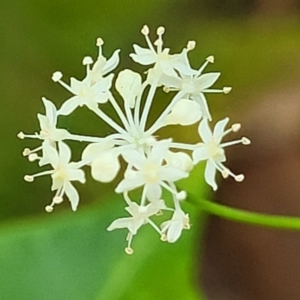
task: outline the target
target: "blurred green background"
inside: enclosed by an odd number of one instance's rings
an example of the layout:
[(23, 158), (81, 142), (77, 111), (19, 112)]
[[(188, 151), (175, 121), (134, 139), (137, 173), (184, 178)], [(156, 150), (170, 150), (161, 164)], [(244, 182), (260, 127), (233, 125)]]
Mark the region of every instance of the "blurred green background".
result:
[[(187, 44), (188, 39), (197, 41), (197, 48), (190, 53), (191, 63), (196, 68), (210, 55), (215, 55), (215, 62), (207, 70), (223, 72), (217, 86), (233, 86), (233, 91), (228, 95), (212, 95), (208, 97), (215, 120), (228, 116), (235, 122), (242, 122), (244, 114), (259, 100), (260, 96), (276, 89), (297, 85), (300, 72), (300, 21), (297, 1), (275, 1), (278, 6), (266, 1), (206, 1), (152, 0), (146, 1), (46, 0), (0, 1), (0, 37), (1, 126), (2, 146), (0, 154), (1, 163), (0, 216), (0, 300), (36, 300), (156, 299), (202, 299), (198, 278), (201, 266), (201, 236), (205, 219), (195, 207), (187, 203), (185, 208), (191, 215), (192, 229), (184, 233), (176, 244), (170, 245), (161, 242), (155, 233), (144, 227), (134, 240), (135, 254), (129, 257), (123, 251), (125, 244), (125, 231), (106, 233), (106, 229), (112, 220), (123, 215), (124, 202), (112, 192), (116, 183), (105, 185), (88, 180), (85, 186), (77, 185), (81, 195), (79, 210), (75, 213), (71, 212), (67, 202), (57, 207), (52, 214), (45, 214), (44, 207), (51, 202), (50, 178), (40, 178), (31, 184), (22, 181), (24, 174), (31, 174), (39, 171), (36, 165), (27, 161), (21, 154), (25, 147), (35, 147), (36, 141), (17, 139), (16, 135), (20, 130), (30, 134), (38, 129), (37, 112), (43, 112), (41, 97), (45, 96), (59, 106), (69, 96), (64, 89), (51, 81), (51, 74), (57, 70), (62, 71), (66, 79), (72, 76), (82, 78), (85, 69), (81, 64), (82, 58), (87, 55), (97, 56), (95, 39), (100, 36), (105, 40), (104, 54), (109, 57), (115, 49), (121, 48), (121, 63), (118, 70), (132, 66), (137, 70), (143, 70), (133, 65), (128, 55), (132, 50), (132, 43), (145, 44), (139, 29), (146, 23), (154, 31), (158, 25), (166, 26), (165, 43), (175, 53)], [(59, 123), (74, 133), (103, 135), (111, 130), (83, 108)], [(193, 171), (191, 178), (179, 184), (200, 197), (207, 197), (200, 170)], [(178, 136), (183, 133), (185, 129), (176, 128)], [(80, 153), (82, 145), (75, 150), (75, 156)], [(186, 139), (193, 139), (194, 132)], [(157, 105), (154, 113), (161, 108)]]

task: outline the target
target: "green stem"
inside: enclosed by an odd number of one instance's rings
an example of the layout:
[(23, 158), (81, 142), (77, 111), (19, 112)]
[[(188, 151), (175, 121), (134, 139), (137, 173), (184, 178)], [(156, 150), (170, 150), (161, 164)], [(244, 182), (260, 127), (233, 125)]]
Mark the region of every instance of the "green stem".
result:
[(193, 198), (189, 198), (194, 202), (196, 202), (201, 209), (206, 212), (226, 219), (243, 223), (256, 225), (274, 228), (292, 230), (300, 230), (300, 217), (293, 217), (276, 215), (272, 215), (257, 213), (229, 207), (203, 199), (197, 201)]

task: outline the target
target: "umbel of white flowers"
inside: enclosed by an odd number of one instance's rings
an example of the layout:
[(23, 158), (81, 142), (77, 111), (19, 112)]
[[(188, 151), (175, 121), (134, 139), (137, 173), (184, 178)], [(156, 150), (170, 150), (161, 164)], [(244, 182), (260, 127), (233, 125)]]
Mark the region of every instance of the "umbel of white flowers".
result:
[[(206, 162), (204, 176), (206, 183), (216, 190), (216, 171), (220, 172), (224, 178), (230, 176), (240, 183), (244, 178), (243, 174), (236, 175), (223, 164), (226, 160), (225, 147), (240, 143), (246, 145), (251, 143), (246, 137), (230, 142), (222, 142), (223, 137), (231, 132), (237, 132), (241, 124), (234, 124), (228, 127), (229, 118), (218, 121), (212, 131), (208, 122), (212, 120), (205, 94), (210, 93), (230, 93), (231, 87), (216, 89), (212, 87), (220, 76), (219, 72), (204, 73), (205, 67), (215, 59), (210, 55), (198, 69), (194, 69), (189, 65), (188, 52), (195, 48), (195, 42), (190, 40), (179, 54), (170, 54), (170, 49), (163, 46), (164, 27), (157, 28), (157, 39), (153, 44), (149, 37), (149, 28), (145, 26), (141, 29), (147, 44), (146, 48), (133, 44), (134, 52), (130, 56), (134, 62), (148, 67), (143, 76), (129, 69), (121, 70), (116, 77), (112, 72), (118, 65), (120, 50), (116, 50), (108, 60), (102, 53), (103, 39), (97, 38), (99, 53), (95, 62), (90, 56), (83, 59), (83, 63), (86, 67), (86, 76), (81, 80), (71, 77), (69, 85), (62, 80), (63, 74), (56, 71), (52, 76), (52, 80), (59, 83), (72, 94), (58, 110), (50, 100), (42, 98), (46, 114), (37, 114), (41, 129), (33, 134), (18, 133), (19, 138), (32, 138), (40, 140), (40, 145), (34, 149), (24, 149), (23, 155), (28, 157), (29, 161), (37, 161), (40, 167), (48, 165), (50, 169), (31, 175), (27, 175), (23, 178), (30, 183), (37, 177), (50, 174), (52, 181), (51, 189), (56, 191), (51, 203), (46, 206), (46, 211), (51, 213), (55, 204), (61, 203), (65, 196), (70, 200), (72, 210), (76, 211), (79, 201), (79, 195), (72, 182), (78, 181), (84, 184), (85, 178), (83, 168), (89, 165), (93, 179), (103, 182), (112, 182), (120, 171), (120, 157), (127, 163), (121, 181), (117, 184), (115, 192), (122, 194), (127, 206), (124, 208), (131, 216), (117, 219), (108, 227), (108, 231), (125, 227), (128, 231), (126, 253), (130, 254), (134, 252), (131, 246), (133, 237), (143, 225), (148, 224), (156, 230), (163, 241), (174, 243), (180, 236), (183, 229), (189, 229), (189, 215), (182, 210), (181, 203), (186, 197), (186, 191), (178, 191), (175, 184), (179, 180), (187, 177), (194, 166), (202, 161)], [(96, 137), (74, 134), (56, 126), (59, 116), (66, 116), (84, 105), (111, 127), (114, 133), (106, 136)], [(160, 139), (156, 132), (163, 127), (171, 125), (188, 126), (199, 122), (198, 128), (199, 142), (195, 144), (187, 144), (171, 139)], [(159, 88), (174, 95), (164, 110), (151, 125), (148, 121), (149, 112)], [(86, 143), (86, 147), (82, 153), (81, 161), (71, 162), (71, 150), (66, 141), (71, 140)], [(112, 106), (120, 120), (119, 124), (104, 112), (103, 105), (107, 103)], [(157, 220), (164, 210), (171, 218), (158, 225), (153, 219)], [(138, 188), (142, 194), (136, 199), (130, 198), (130, 192)], [(170, 193), (172, 201), (163, 200), (163, 190)], [(118, 91), (119, 97), (115, 98), (116, 93), (110, 91), (114, 88)]]

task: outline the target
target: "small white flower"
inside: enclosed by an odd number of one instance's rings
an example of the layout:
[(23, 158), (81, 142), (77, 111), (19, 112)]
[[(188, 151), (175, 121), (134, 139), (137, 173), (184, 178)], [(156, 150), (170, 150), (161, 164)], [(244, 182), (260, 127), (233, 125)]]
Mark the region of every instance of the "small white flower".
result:
[(92, 84), (92, 77), (89, 73), (86, 78), (81, 81), (76, 80), (78, 79), (72, 78), (70, 80), (70, 86), (66, 85), (65, 83), (60, 80), (58, 81), (73, 94), (75, 95), (63, 103), (61, 107), (58, 112), (61, 115), (68, 115), (72, 112), (79, 106), (86, 105), (89, 109), (94, 111), (97, 110), (99, 103), (104, 103), (108, 100), (110, 93), (109, 91), (111, 87), (113, 77), (113, 73), (94, 84)]
[(162, 240), (166, 240), (170, 243), (172, 243), (176, 242), (179, 238), (181, 234), (183, 229), (189, 229), (190, 227), (188, 214), (185, 214), (182, 210), (178, 204), (178, 206), (175, 210), (171, 219), (171, 220), (161, 223)]
[(127, 200), (129, 206), (125, 208), (130, 214), (133, 217), (120, 218), (112, 222), (112, 224), (106, 229), (109, 231), (116, 229), (127, 228), (129, 232), (127, 239), (128, 241), (128, 245), (125, 249), (127, 254), (132, 254), (133, 250), (131, 246), (132, 239), (142, 225), (149, 223), (153, 227), (160, 233), (160, 230), (156, 226), (149, 218), (154, 215), (158, 213), (160, 210), (166, 208), (163, 200), (156, 201), (145, 206), (142, 206), (135, 203)]
[[(155, 74), (159, 77), (163, 73), (170, 76), (177, 76), (176, 69), (185, 74), (189, 74), (194, 73), (187, 64), (187, 58), (186, 54), (189, 49), (184, 49), (181, 54), (173, 55), (169, 54), (170, 48), (163, 48), (163, 43), (162, 36), (165, 30), (164, 27), (158, 27), (157, 32), (158, 38), (153, 45), (149, 38), (149, 30), (147, 26), (143, 26), (142, 32), (145, 37), (147, 44), (149, 48), (143, 48), (135, 44), (133, 46), (136, 53), (130, 54), (131, 58), (136, 62), (143, 65), (150, 65), (154, 64)], [(157, 48), (155, 50), (154, 44)]]
[(207, 103), (207, 101), (204, 94), (209, 93), (224, 93), (226, 94), (230, 92), (231, 88), (225, 87), (222, 89), (211, 89), (211, 87), (217, 80), (221, 74), (220, 72), (216, 72), (201, 74), (208, 63), (213, 61), (209, 56), (205, 62), (198, 71), (193, 74), (180, 73), (180, 76), (165, 76), (167, 75), (162, 76), (160, 80), (161, 84), (168, 88), (169, 91), (183, 91), (185, 96), (193, 100), (199, 104), (204, 118), (211, 120), (211, 117)]
[(101, 81), (104, 76), (112, 71), (118, 66), (119, 62), (119, 55), (120, 51), (119, 49), (114, 52), (112, 56), (108, 59), (105, 58), (102, 53), (102, 46), (104, 42), (101, 38), (98, 38), (97, 41), (96, 45), (97, 45), (99, 49), (97, 61), (94, 64), (91, 71), (91, 76), (92, 84)]
[(58, 142), (58, 151), (53, 147), (46, 143), (45, 150), (47, 153), (48, 159), (50, 163), (53, 168), (53, 170), (46, 171), (32, 175), (26, 175), (24, 178), (26, 181), (31, 182), (37, 177), (45, 175), (51, 175), (53, 181), (52, 184), (51, 190), (57, 190), (52, 202), (46, 209), (49, 212), (53, 210), (53, 206), (58, 203), (62, 202), (65, 193), (71, 203), (72, 210), (76, 211), (79, 201), (79, 197), (78, 193), (74, 187), (71, 182), (76, 181), (83, 183), (85, 182), (85, 176), (83, 171), (79, 167), (78, 163), (70, 162), (71, 156), (71, 152), (68, 146), (62, 142)]
[(40, 125), (40, 132), (33, 135), (22, 134), (22, 138), (32, 138), (42, 140), (42, 145), (36, 148), (31, 150), (26, 148), (23, 153), (24, 156), (28, 156), (32, 160), (36, 160), (32, 158), (39, 158), (36, 153), (40, 151), (42, 152), (42, 156), (39, 163), (41, 166), (49, 163), (47, 156), (45, 152), (46, 145), (50, 144), (50, 145), (54, 146), (55, 142), (62, 141), (68, 138), (70, 135), (68, 131), (64, 129), (60, 129), (56, 128), (57, 124), (57, 118), (58, 114), (55, 105), (50, 101), (45, 98), (41, 98), (45, 107), (45, 115), (37, 114)]
[(207, 160), (205, 171), (205, 179), (208, 184), (215, 190), (217, 189), (217, 185), (215, 179), (216, 170), (219, 170), (224, 178), (231, 176), (238, 182), (243, 181), (245, 175), (236, 175), (223, 165), (226, 160), (225, 152), (224, 149), (225, 147), (240, 143), (245, 145), (250, 144), (250, 140), (246, 138), (229, 142), (221, 143), (223, 137), (229, 133), (236, 130), (237, 127), (235, 123), (229, 130), (224, 130), (230, 118), (226, 118), (216, 123), (213, 134), (208, 124), (208, 119), (203, 119), (199, 125), (198, 130), (199, 135), (204, 143), (199, 143), (193, 153), (193, 159), (194, 163), (198, 163), (200, 161)]
[(116, 189), (117, 194), (132, 190), (139, 187), (144, 186), (144, 193), (148, 199), (154, 201), (157, 199), (161, 198), (162, 190), (162, 186), (166, 188), (173, 193), (176, 194), (177, 192), (172, 190), (172, 188), (165, 182), (174, 182), (179, 180), (188, 176), (188, 173), (179, 168), (175, 168), (174, 166), (165, 163), (165, 157), (167, 153), (169, 145), (169, 141), (164, 141), (158, 142), (151, 148), (150, 154), (146, 155), (134, 149), (122, 152), (122, 155), (131, 168), (127, 169), (125, 173), (124, 178), (119, 184)]

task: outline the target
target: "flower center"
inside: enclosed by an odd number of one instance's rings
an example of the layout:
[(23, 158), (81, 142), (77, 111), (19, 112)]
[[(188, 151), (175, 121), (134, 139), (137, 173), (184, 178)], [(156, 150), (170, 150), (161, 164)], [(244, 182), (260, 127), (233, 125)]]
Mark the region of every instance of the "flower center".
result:
[(210, 158), (214, 159), (215, 160), (217, 159), (224, 154), (224, 150), (218, 146), (219, 145), (214, 142), (216, 141), (211, 141), (207, 143), (208, 150)]
[(156, 163), (149, 161), (148, 163), (147, 161), (143, 167), (143, 170), (142, 170), (146, 183), (151, 184), (157, 183), (160, 179), (160, 175), (159, 172), (160, 166)]

